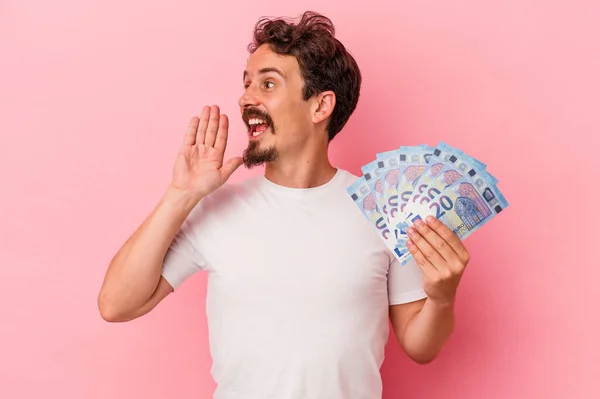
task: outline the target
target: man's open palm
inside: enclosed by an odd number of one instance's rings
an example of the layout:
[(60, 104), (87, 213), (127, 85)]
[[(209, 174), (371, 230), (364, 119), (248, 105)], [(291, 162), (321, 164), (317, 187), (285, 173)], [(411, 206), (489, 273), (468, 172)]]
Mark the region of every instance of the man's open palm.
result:
[(204, 106), (200, 118), (194, 116), (190, 122), (181, 148), (174, 164), (172, 187), (183, 190), (193, 196), (201, 198), (211, 193), (223, 185), (232, 174), (242, 163), (242, 157), (235, 157), (222, 164), (228, 136), (228, 116), (220, 114), (219, 108), (215, 104), (211, 107)]

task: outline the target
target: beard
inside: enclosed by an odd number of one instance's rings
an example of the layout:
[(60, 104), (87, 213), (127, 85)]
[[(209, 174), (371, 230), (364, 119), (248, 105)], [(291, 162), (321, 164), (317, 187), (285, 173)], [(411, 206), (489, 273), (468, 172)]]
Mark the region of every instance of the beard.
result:
[(270, 147), (264, 149), (260, 148), (260, 143), (257, 139), (257, 141), (250, 141), (248, 145), (243, 154), (243, 163), (248, 170), (256, 166), (262, 165), (267, 162), (273, 162), (278, 158), (279, 154), (277, 150), (274, 146)]

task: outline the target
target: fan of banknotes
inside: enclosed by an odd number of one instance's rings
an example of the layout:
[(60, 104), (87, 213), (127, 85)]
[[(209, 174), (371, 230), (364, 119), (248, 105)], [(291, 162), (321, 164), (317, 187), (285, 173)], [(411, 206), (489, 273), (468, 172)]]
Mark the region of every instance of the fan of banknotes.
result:
[(403, 146), (398, 149), (377, 154), (376, 159), (362, 167), (363, 175), (346, 190), (363, 214), (377, 231), (386, 244), (399, 260), (402, 265), (406, 264), (412, 257), (406, 246), (407, 236), (406, 230), (418, 219), (424, 219), (431, 214), (447, 226), (462, 240), (481, 227), (509, 205), (497, 186), (498, 180), (487, 171), (486, 164), (441, 141), (435, 148), (425, 144), (416, 146)]

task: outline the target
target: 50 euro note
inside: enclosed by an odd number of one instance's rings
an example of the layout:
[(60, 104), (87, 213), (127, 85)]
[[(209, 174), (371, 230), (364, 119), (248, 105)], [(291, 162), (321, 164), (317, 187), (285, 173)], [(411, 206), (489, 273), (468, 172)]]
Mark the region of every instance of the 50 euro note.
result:
[(405, 264), (407, 256), (411, 254), (407, 250), (404, 240), (397, 240), (389, 228), (384, 217), (379, 210), (374, 196), (364, 176), (362, 176), (346, 189), (348, 193), (356, 205), (374, 228), (386, 245), (394, 254), (401, 264)]
[(416, 220), (425, 218), (430, 215), (436, 218), (449, 228), (462, 240), (483, 226), (509, 205), (499, 189), (485, 175), (481, 175), (474, 179), (467, 175), (461, 178), (449, 187), (417, 213), (394, 227), (405, 233), (408, 227), (413, 225)]

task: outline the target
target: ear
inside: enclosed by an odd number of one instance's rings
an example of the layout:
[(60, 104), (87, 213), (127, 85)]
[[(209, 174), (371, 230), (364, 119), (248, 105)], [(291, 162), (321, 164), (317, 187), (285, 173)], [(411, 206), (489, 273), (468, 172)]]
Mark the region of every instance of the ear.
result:
[(334, 91), (324, 91), (316, 96), (313, 106), (312, 119), (313, 123), (317, 124), (328, 119), (331, 115), (334, 109), (336, 103), (336, 99)]

